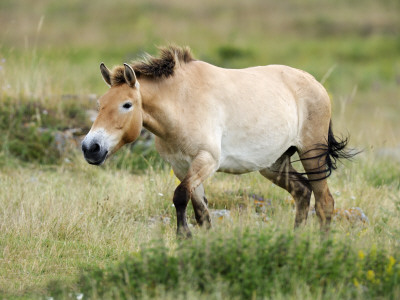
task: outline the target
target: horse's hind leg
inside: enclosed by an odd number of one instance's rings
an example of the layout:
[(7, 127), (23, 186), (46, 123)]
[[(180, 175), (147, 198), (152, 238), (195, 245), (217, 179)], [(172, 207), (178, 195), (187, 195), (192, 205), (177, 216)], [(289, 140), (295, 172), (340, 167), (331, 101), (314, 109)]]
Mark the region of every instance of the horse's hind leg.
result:
[(259, 171), (262, 175), (273, 182), (273, 183), (286, 190), (292, 195), (295, 201), (296, 206), (295, 227), (297, 227), (306, 222), (308, 214), (312, 190), (310, 184), (307, 179), (296, 171), (293, 167), (290, 162), (290, 155), (285, 154), (269, 168)]
[[(334, 200), (330, 192), (325, 176), (327, 175), (327, 171), (325, 162), (326, 158), (326, 152), (322, 149), (314, 149), (316, 150), (303, 151), (303, 153), (299, 153), (301, 161), (309, 179), (315, 199), (315, 207), (316, 213), (320, 221), (321, 227), (328, 229), (333, 215), (334, 209)], [(316, 157), (318, 158), (310, 159), (312, 157)]]

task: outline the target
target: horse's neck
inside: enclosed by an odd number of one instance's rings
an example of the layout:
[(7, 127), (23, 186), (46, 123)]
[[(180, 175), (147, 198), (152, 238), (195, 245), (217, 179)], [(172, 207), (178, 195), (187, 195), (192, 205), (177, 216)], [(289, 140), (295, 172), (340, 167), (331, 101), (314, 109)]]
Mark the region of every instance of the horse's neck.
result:
[(144, 80), (140, 84), (142, 99), (142, 106), (143, 126), (148, 130), (160, 138), (164, 138), (166, 134), (165, 124), (164, 123), (165, 119), (163, 111), (160, 105), (160, 97), (162, 93), (158, 84), (154, 82), (148, 80)]
[(143, 126), (148, 130), (160, 138), (165, 140), (169, 138), (171, 131), (175, 129), (176, 124), (180, 122), (183, 116), (179, 112), (182, 107), (177, 107), (187, 103), (185, 98), (189, 92), (191, 87), (189, 83), (185, 79), (187, 74), (183, 69), (178, 69), (173, 76), (157, 81), (146, 79), (140, 82), (142, 100), (143, 118)]

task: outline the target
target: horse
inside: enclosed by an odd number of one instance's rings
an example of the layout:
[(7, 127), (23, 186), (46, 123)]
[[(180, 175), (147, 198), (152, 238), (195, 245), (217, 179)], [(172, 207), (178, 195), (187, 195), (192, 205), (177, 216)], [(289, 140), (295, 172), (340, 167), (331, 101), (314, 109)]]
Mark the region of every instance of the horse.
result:
[[(144, 127), (155, 135), (155, 147), (162, 158), (171, 165), (174, 173), (180, 181), (174, 192), (173, 198), (177, 219), (177, 235), (187, 237), (191, 236), (186, 217), (187, 203), (191, 200), (198, 225), (210, 228), (211, 224), (203, 182), (216, 172), (240, 174), (256, 171), (291, 194), (295, 201), (295, 229), (306, 222), (312, 193), (315, 198), (315, 208), (321, 228), (329, 229), (334, 209), (334, 200), (329, 190), (327, 178), (336, 167), (337, 160), (352, 157), (351, 153), (346, 149), (348, 138), (337, 139), (332, 133), (330, 99), (326, 90), (314, 77), (305, 71), (282, 65), (259, 66), (242, 69), (225, 69), (194, 58), (189, 47), (167, 46), (159, 48), (159, 56), (155, 57), (147, 54), (143, 59), (115, 67), (111, 71), (101, 62), (100, 69), (103, 79), (110, 88), (98, 101), (98, 115), (82, 143), (83, 155), (89, 164), (100, 165), (121, 147), (136, 140)], [(305, 171), (299, 173), (292, 165), (291, 157), (296, 151)]]

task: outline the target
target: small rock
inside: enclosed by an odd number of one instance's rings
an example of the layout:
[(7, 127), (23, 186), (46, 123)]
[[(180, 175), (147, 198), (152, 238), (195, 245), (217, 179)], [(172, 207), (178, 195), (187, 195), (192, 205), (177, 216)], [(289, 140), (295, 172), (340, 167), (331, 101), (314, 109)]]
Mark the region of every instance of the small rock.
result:
[(76, 299), (78, 300), (82, 300), (83, 298), (83, 294), (82, 293), (78, 293), (77, 295), (76, 293)]
[(231, 220), (230, 211), (226, 209), (223, 209), (219, 210), (210, 210), (210, 213), (212, 221), (216, 220), (218, 221), (227, 220)]
[(77, 134), (79, 134), (83, 131), (79, 128), (73, 128), (62, 131), (58, 131), (54, 133), (54, 139), (56, 147), (60, 154), (66, 153), (69, 149), (74, 148), (74, 149), (80, 147), (81, 140), (82, 138), (77, 136)]
[(349, 221), (351, 223), (355, 223), (360, 222), (364, 224), (369, 224), (369, 220), (368, 218), (360, 207), (353, 207), (349, 209), (335, 209), (334, 216), (334, 220), (341, 220), (345, 219)]

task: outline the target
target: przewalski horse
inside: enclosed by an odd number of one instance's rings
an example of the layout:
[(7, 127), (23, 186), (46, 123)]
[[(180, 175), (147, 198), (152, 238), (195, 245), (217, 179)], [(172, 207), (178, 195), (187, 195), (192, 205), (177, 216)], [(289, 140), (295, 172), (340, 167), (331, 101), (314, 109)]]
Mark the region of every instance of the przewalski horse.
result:
[[(191, 199), (198, 224), (210, 227), (210, 218), (203, 186), (203, 182), (215, 172), (224, 172), (236, 174), (258, 171), (265, 177), (291, 194), (296, 202), (295, 227), (306, 222), (312, 191), (315, 197), (315, 209), (323, 228), (329, 228), (334, 208), (334, 200), (328, 188), (327, 179), (339, 158), (348, 158), (352, 155), (344, 151), (348, 139), (337, 141), (332, 134), (330, 100), (324, 87), (312, 76), (304, 71), (281, 65), (272, 65), (240, 69), (224, 69), (193, 58), (189, 49), (170, 46), (160, 49), (160, 57), (151, 57), (109, 70), (101, 63), (100, 68), (103, 78), (110, 88), (99, 100), (99, 113), (90, 131), (82, 142), (82, 149), (86, 160), (91, 164), (100, 165), (123, 145), (135, 141), (144, 127), (155, 135), (155, 145), (162, 158), (171, 165), (175, 174), (181, 182), (174, 192), (173, 200), (177, 216), (177, 233), (186, 236), (191, 235), (186, 218), (186, 209), (189, 199)], [(305, 172), (300, 174), (291, 166), (290, 157), (297, 151)]]

